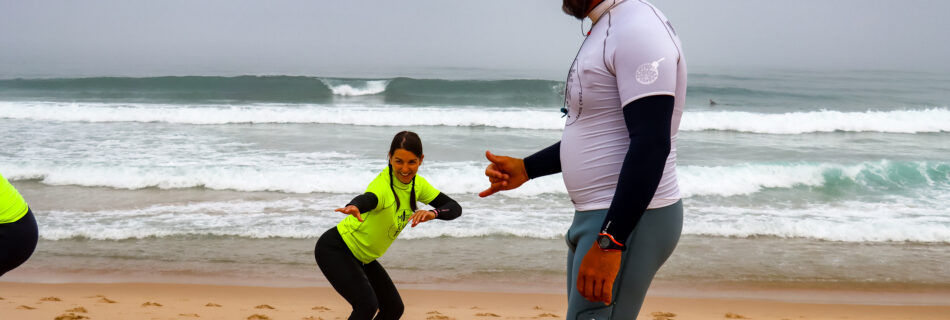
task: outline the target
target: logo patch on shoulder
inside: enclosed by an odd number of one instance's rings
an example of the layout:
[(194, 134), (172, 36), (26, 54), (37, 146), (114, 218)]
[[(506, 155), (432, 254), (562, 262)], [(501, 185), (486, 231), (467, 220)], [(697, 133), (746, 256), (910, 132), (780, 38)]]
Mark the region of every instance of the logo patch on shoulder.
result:
[(640, 83), (646, 85), (652, 84), (658, 79), (659, 73), (658, 69), (659, 65), (665, 58), (661, 58), (661, 59), (648, 63), (643, 64), (638, 67), (636, 73), (636, 80)]

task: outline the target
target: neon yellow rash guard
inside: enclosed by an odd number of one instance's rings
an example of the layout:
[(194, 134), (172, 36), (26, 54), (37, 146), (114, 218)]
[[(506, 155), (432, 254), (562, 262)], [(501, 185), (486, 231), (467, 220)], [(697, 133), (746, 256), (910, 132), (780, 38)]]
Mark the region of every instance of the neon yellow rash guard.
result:
[(16, 222), (28, 212), (28, 206), (26, 202), (15, 188), (0, 174), (0, 224)]
[[(409, 203), (411, 184), (405, 184), (397, 179), (394, 179), (391, 190), (390, 185), (391, 176), (387, 167), (369, 185), (365, 191), (374, 194), (378, 199), (376, 207), (368, 212), (362, 213), (363, 223), (350, 214), (337, 225), (340, 235), (354, 256), (364, 264), (372, 262), (384, 254), (406, 225), (413, 213)], [(440, 192), (429, 184), (423, 177), (417, 174), (415, 178), (415, 188), (416, 200), (427, 204), (436, 198)], [(397, 209), (393, 190), (399, 195), (400, 205)]]

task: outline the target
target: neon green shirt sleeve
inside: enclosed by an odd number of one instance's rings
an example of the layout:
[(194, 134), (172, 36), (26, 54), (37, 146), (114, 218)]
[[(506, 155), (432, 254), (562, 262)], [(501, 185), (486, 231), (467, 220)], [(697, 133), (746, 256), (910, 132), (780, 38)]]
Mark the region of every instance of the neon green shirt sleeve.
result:
[(427, 204), (434, 200), (441, 192), (435, 188), (427, 182), (427, 180), (420, 176), (416, 176), (416, 191), (417, 197), (415, 198), (419, 201)]
[(378, 175), (368, 186), (365, 191), (366, 192), (373, 193), (378, 199), (376, 207), (372, 210), (370, 212), (395, 205), (395, 197), (392, 191), (389, 186), (388, 168)]

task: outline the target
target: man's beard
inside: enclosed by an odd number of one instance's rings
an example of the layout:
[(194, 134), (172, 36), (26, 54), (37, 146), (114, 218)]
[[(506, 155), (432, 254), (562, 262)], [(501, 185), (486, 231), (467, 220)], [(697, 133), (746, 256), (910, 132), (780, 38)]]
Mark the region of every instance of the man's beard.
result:
[(586, 17), (588, 8), (590, 6), (591, 0), (563, 0), (563, 4), (562, 9), (566, 14), (576, 17), (578, 19), (582, 19)]

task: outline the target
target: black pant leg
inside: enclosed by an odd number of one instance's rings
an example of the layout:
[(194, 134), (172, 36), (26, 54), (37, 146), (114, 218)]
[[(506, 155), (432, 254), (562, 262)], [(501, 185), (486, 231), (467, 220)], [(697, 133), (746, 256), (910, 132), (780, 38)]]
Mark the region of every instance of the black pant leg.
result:
[(12, 223), (0, 224), (0, 276), (26, 262), (34, 252), (38, 241), (38, 229), (35, 217), (29, 208), (27, 214), (22, 217), (18, 220)]
[(353, 310), (348, 319), (353, 320), (371, 320), (376, 313), (379, 305), (373, 287), (364, 271), (362, 263), (354, 257), (352, 253), (343, 241), (335, 227), (325, 232), (316, 243), (315, 250), (315, 258), (319, 267), (334, 289), (352, 306)]
[(384, 268), (377, 260), (363, 266), (364, 271), (370, 282), (376, 295), (377, 300), (379, 303), (379, 312), (375, 318), (377, 320), (382, 320), (399, 319), (404, 311), (404, 304), (393, 282)]

